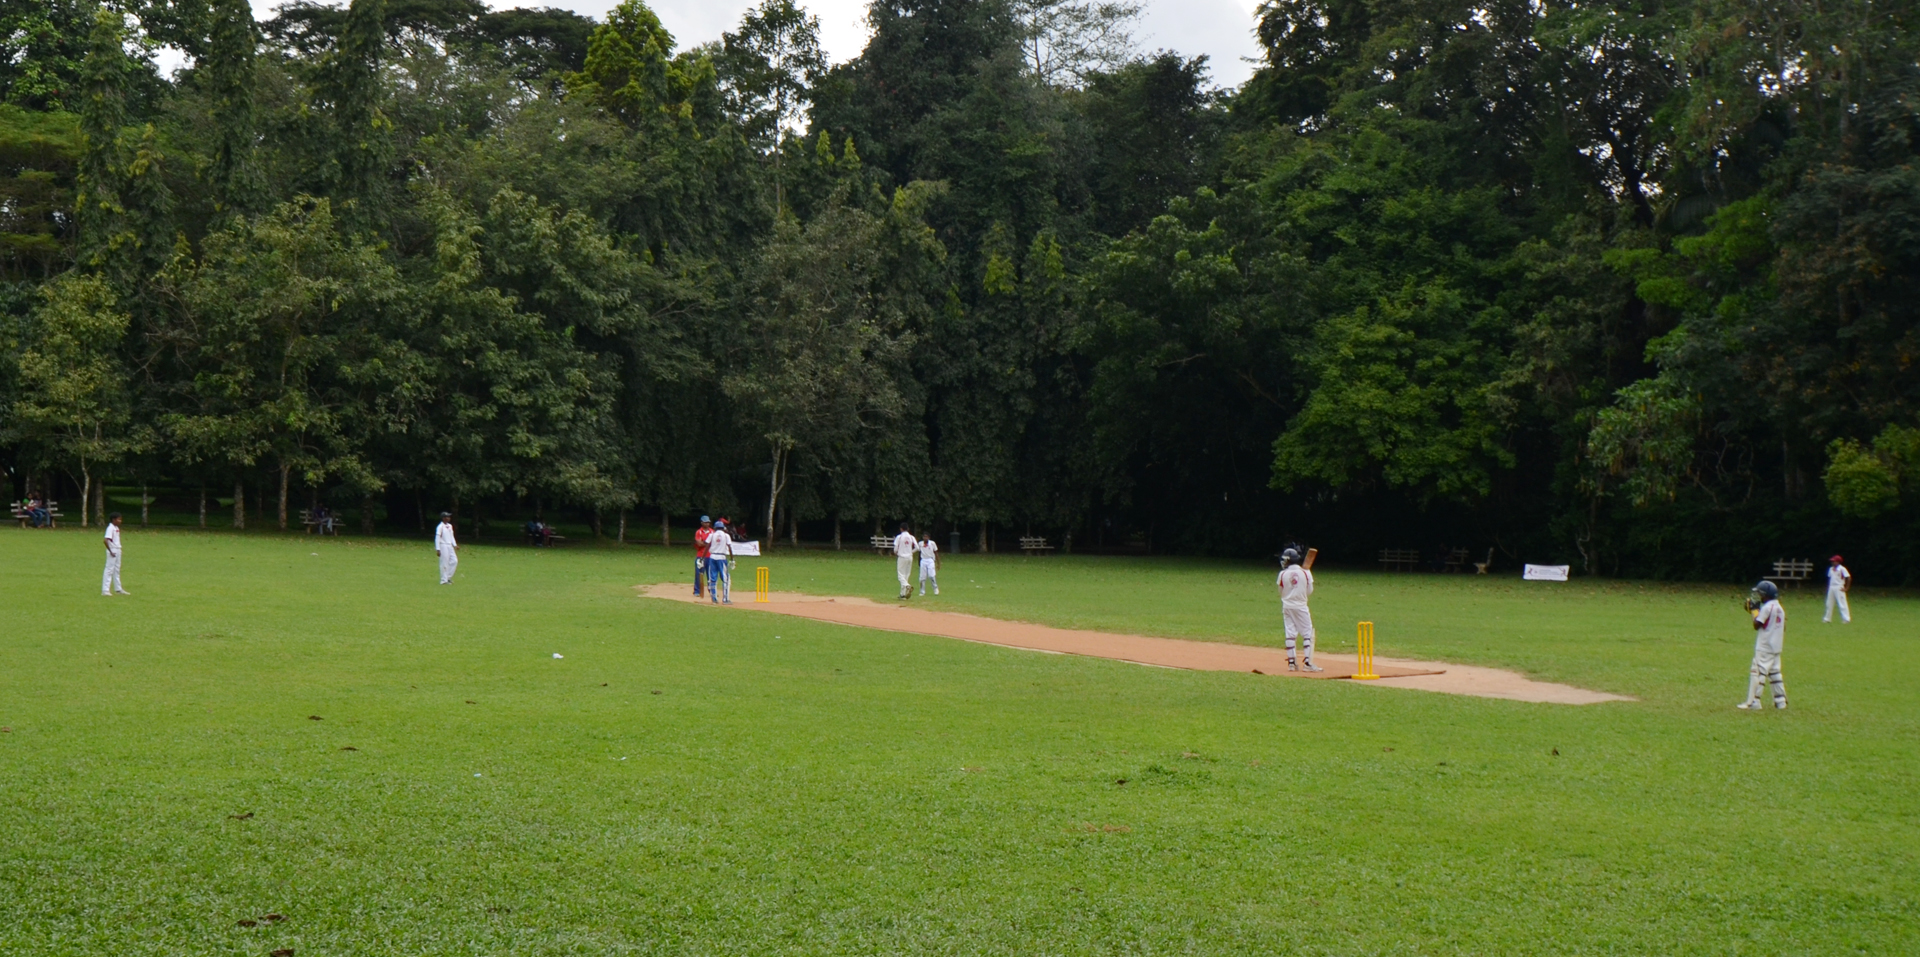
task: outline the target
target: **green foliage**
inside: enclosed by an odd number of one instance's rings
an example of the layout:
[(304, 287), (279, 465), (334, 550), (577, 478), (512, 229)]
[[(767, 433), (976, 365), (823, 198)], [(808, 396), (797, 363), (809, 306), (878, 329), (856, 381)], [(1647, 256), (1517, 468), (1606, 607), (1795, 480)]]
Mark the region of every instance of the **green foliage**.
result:
[(0, 104), (0, 256), (5, 257), (0, 269), (9, 279), (45, 278), (71, 260), (73, 236), (69, 218), (74, 206), (75, 174), (82, 147), (77, 117), (68, 113), (34, 113), (9, 104)]
[(594, 32), (582, 71), (568, 76), (565, 83), (570, 94), (583, 97), (632, 127), (647, 130), (682, 127), (698, 128), (714, 105), (716, 74), (711, 59), (696, 51), (674, 55), (674, 39), (643, 0), (624, 0)]
[(1863, 519), (1877, 518), (1899, 506), (1903, 488), (1920, 476), (1920, 430), (1891, 424), (1874, 437), (1870, 447), (1850, 439), (1835, 440), (1828, 448), (1829, 462), (1822, 476), (1830, 501), (1842, 514)]

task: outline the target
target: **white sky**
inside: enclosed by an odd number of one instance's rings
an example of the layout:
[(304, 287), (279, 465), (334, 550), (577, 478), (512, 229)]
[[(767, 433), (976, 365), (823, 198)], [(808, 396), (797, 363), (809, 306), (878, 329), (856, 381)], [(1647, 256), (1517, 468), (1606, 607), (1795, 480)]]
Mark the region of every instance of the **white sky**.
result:
[[(1235, 87), (1250, 75), (1252, 67), (1244, 60), (1259, 53), (1253, 37), (1255, 0), (1142, 0), (1145, 9), (1136, 29), (1136, 40), (1144, 50), (1170, 49), (1187, 56), (1207, 54), (1215, 84)], [(743, 15), (758, 0), (647, 0), (682, 48), (719, 38), (722, 32), (735, 28)], [(823, 46), (836, 63), (858, 55), (868, 37), (865, 21), (866, 0), (803, 0), (802, 4), (822, 20)], [(600, 19), (619, 0), (486, 0), (493, 8), (558, 6)], [(265, 20), (281, 0), (254, 0), (256, 16)]]

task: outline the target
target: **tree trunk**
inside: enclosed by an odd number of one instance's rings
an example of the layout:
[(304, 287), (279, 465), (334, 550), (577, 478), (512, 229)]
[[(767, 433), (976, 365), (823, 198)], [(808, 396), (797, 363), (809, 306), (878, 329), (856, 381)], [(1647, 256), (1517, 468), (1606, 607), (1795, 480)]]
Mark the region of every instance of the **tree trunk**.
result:
[(90, 527), (90, 513), (92, 494), (92, 481), (90, 471), (83, 460), (81, 466), (83, 478), (82, 485), (82, 504), (81, 527)]
[(482, 513), (482, 509), (480, 504), (477, 500), (473, 508), (472, 539), (476, 541), (481, 537), (483, 524)]
[(776, 443), (774, 447), (774, 455), (770, 479), (770, 494), (767, 512), (768, 543), (770, 546), (778, 528), (775, 522), (777, 505), (785, 483), (784, 471), (790, 452)]
[(243, 480), (236, 478), (234, 488), (232, 528), (244, 530), (245, 526), (245, 517), (246, 513), (244, 485)]
[(592, 518), (592, 530), (593, 536), (596, 541), (603, 537), (602, 530), (602, 511), (600, 507), (596, 506), (593, 511)]
[(279, 485), (277, 518), (278, 530), (285, 532), (288, 527), (288, 499), (290, 466), (285, 463), (281, 463), (279, 471)]
[(149, 526), (149, 516), (150, 498), (148, 492), (148, 486), (143, 484), (141, 488), (141, 512), (140, 527), (144, 529)]
[(619, 510), (618, 518), (617, 541), (618, 544), (624, 544), (627, 524), (627, 510), (623, 508)]
[(842, 540), (841, 519), (839, 513), (835, 512), (832, 518), (833, 524), (833, 546), (836, 551), (842, 550)]
[(94, 513), (98, 517), (103, 528), (107, 525), (106, 515), (105, 492), (106, 483), (103, 475), (100, 481), (95, 483)]
[(418, 529), (421, 533), (425, 533), (425, 514), (423, 498), (419, 490), (416, 489), (415, 497), (416, 499), (416, 517)]
[(207, 528), (207, 497), (205, 484), (203, 482), (199, 488), (199, 527), (203, 528)]
[(797, 514), (790, 505), (788, 509), (789, 535), (789, 540), (792, 547), (797, 548), (798, 544)]
[(670, 517), (666, 506), (663, 503), (660, 507), (660, 522), (661, 544), (665, 547), (671, 547), (671, 538)]
[(361, 509), (361, 525), (363, 534), (370, 536), (374, 533), (375, 517), (375, 500), (373, 494), (369, 493), (363, 497)]
[(980, 525), (978, 545), (978, 552), (983, 553), (989, 553), (988, 523), (983, 519)]

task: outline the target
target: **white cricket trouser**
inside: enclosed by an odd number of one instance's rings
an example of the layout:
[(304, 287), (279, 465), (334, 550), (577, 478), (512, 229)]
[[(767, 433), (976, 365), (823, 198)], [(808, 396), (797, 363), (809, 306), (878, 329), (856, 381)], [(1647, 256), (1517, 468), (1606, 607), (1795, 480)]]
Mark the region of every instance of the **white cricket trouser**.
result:
[(1843, 623), (1850, 623), (1850, 612), (1847, 595), (1843, 589), (1835, 587), (1830, 587), (1827, 594), (1824, 621), (1831, 622), (1837, 605)]
[(121, 580), (121, 567), (122, 559), (119, 554), (108, 553), (105, 560), (105, 566), (103, 571), (102, 590), (103, 595), (110, 595), (114, 592), (124, 590)]
[(1315, 636), (1310, 611), (1307, 607), (1292, 607), (1283, 605), (1283, 618), (1285, 633), (1285, 648), (1291, 661), (1298, 640), (1304, 659), (1311, 664)]
[(936, 595), (938, 591), (936, 572), (936, 567), (934, 563), (923, 560), (920, 565), (919, 575), (920, 591), (922, 595), (926, 595), (928, 585), (931, 584)]
[(912, 555), (906, 556), (897, 556), (897, 576), (900, 589), (900, 597), (905, 598), (911, 594), (911, 578), (913, 567), (913, 560)]
[(1773, 701), (1776, 707), (1785, 707), (1787, 700), (1781, 664), (1781, 653), (1779, 649), (1767, 647), (1757, 641), (1754, 657), (1750, 670), (1750, 681), (1747, 702), (1756, 705), (1760, 700), (1762, 688), (1771, 685)]
[(439, 551), (440, 584), (450, 584), (453, 578), (458, 565), (457, 551), (451, 548)]

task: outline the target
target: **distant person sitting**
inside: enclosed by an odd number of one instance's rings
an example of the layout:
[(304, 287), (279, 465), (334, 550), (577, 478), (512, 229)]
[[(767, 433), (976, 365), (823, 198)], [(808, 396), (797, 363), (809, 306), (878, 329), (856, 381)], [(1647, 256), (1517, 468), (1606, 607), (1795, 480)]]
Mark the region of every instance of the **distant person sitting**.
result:
[(534, 520), (526, 523), (524, 527), (529, 543), (536, 547), (550, 547), (553, 534), (552, 528), (542, 521)]
[(316, 531), (321, 534), (332, 534), (334, 519), (329, 507), (322, 505), (315, 510), (313, 515)]
[(47, 527), (51, 525), (51, 515), (43, 497), (36, 495), (30, 499), (28, 510), (31, 526), (36, 528)]

